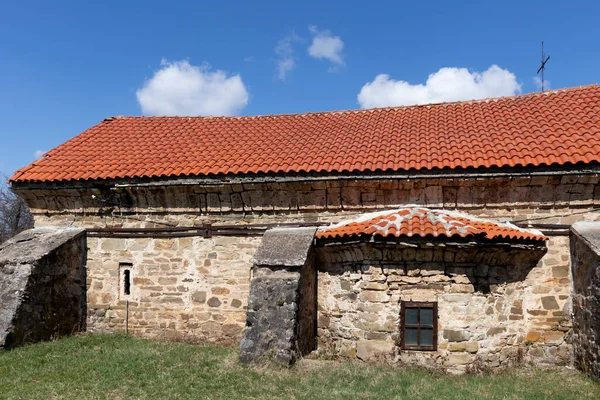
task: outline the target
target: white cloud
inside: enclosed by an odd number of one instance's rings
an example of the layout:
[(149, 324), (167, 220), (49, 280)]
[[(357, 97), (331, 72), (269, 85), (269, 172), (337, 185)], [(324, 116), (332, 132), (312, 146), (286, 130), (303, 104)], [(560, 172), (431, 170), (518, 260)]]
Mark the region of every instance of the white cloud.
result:
[(282, 80), (282, 81), (286, 79), (286, 76), (288, 72), (295, 68), (295, 60), (292, 58), (285, 58), (277, 61), (278, 73), (278, 79)]
[(442, 68), (438, 71), (429, 75), (425, 84), (411, 84), (405, 81), (392, 79), (386, 74), (377, 75), (373, 81), (365, 84), (361, 89), (357, 97), (359, 105), (364, 108), (422, 104), (477, 99), (514, 95), (521, 92), (521, 86), (512, 72), (492, 64), (485, 72), (471, 72), (465, 68)]
[(332, 36), (331, 32), (326, 30), (319, 31), (316, 26), (310, 26), (309, 29), (313, 36), (312, 42), (308, 49), (308, 52), (311, 57), (318, 59), (326, 59), (337, 65), (343, 66), (344, 62), (342, 56), (342, 52), (344, 47), (344, 43), (339, 36)]
[(209, 65), (197, 66), (191, 65), (187, 60), (171, 62), (163, 59), (161, 63), (161, 67), (152, 78), (146, 81), (142, 87), (135, 92), (144, 115), (232, 115), (237, 113), (247, 105), (249, 96), (245, 86), (240, 75), (228, 76), (223, 70), (210, 71)]
[(39, 150), (39, 149), (34, 152), (34, 156), (36, 160), (42, 157), (42, 155), (46, 153), (46, 151), (44, 150)]
[(275, 48), (277, 71), (277, 78), (283, 82), (286, 78), (288, 73), (294, 69), (296, 65), (296, 60), (294, 56), (293, 44), (301, 40), (293, 31), (291, 34), (285, 37), (278, 42)]
[[(537, 90), (542, 90), (542, 82), (540, 77), (539, 76), (535, 76), (533, 79), (534, 85), (536, 86)], [(551, 84), (549, 80), (544, 79), (544, 90), (548, 90), (551, 88)]]

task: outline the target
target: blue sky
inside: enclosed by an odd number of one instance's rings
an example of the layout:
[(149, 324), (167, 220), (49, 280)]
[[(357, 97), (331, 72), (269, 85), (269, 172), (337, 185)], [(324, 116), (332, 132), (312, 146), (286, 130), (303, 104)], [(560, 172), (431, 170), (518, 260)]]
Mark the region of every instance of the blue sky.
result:
[(543, 38), (550, 57), (546, 77), (553, 89), (597, 83), (600, 60), (600, 5), (595, 1), (411, 2), (335, 2), (317, 1), (287, 2), (109, 1), (87, 2), (3, 1), (0, 10), (0, 170), (8, 174), (34, 160), (36, 151), (49, 150), (109, 116), (178, 113), (246, 115), (316, 111), (453, 100), (537, 91), (534, 79), (540, 56), (540, 43)]

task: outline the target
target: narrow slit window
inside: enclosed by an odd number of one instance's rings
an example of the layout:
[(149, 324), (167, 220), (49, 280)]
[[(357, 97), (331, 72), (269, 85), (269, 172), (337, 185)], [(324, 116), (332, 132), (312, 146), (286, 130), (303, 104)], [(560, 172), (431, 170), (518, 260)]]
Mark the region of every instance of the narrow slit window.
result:
[(437, 302), (401, 302), (401, 348), (404, 350), (418, 350), (433, 351), (437, 349)]
[(129, 269), (125, 269), (124, 271), (123, 278), (124, 279), (123, 286), (124, 291), (123, 289), (125, 295), (130, 295), (131, 284), (130, 279), (130, 271)]
[(131, 273), (133, 265), (129, 263), (120, 263), (119, 268), (120, 266), (121, 286), (121, 291), (122, 295), (127, 296), (131, 295), (131, 285), (132, 287)]

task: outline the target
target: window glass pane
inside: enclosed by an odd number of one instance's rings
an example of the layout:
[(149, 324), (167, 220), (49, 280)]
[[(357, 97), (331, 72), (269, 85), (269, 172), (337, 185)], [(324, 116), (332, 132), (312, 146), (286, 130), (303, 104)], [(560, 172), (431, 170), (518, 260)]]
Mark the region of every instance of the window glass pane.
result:
[(406, 316), (405, 323), (406, 324), (412, 324), (417, 325), (418, 323), (418, 308), (406, 308), (405, 311)]
[(418, 329), (414, 328), (406, 328), (405, 331), (405, 344), (408, 346), (414, 346), (418, 345)]
[(420, 332), (421, 340), (420, 345), (423, 346), (433, 346), (433, 329), (423, 328), (421, 328)]
[(420, 317), (421, 315), (420, 323), (421, 325), (425, 324), (426, 325), (433, 325), (433, 308), (421, 308), (420, 311)]

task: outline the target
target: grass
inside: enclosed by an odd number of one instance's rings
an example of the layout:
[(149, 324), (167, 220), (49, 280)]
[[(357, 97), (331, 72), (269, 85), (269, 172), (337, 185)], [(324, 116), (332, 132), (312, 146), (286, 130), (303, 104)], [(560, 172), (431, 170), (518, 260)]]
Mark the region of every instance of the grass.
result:
[(419, 369), (402, 370), (381, 366), (371, 366), (359, 363), (305, 360), (290, 369), (265, 365), (250, 367), (237, 363), (237, 349), (214, 346), (199, 346), (151, 341), (120, 335), (83, 335), (24, 347), (0, 353), (0, 399), (210, 399), (244, 399), (249, 398), (272, 399), (290, 398), (315, 400), (320, 399), (480, 399), (600, 399), (600, 384), (574, 371), (555, 372), (532, 369), (523, 369), (493, 374), (457, 377)]

